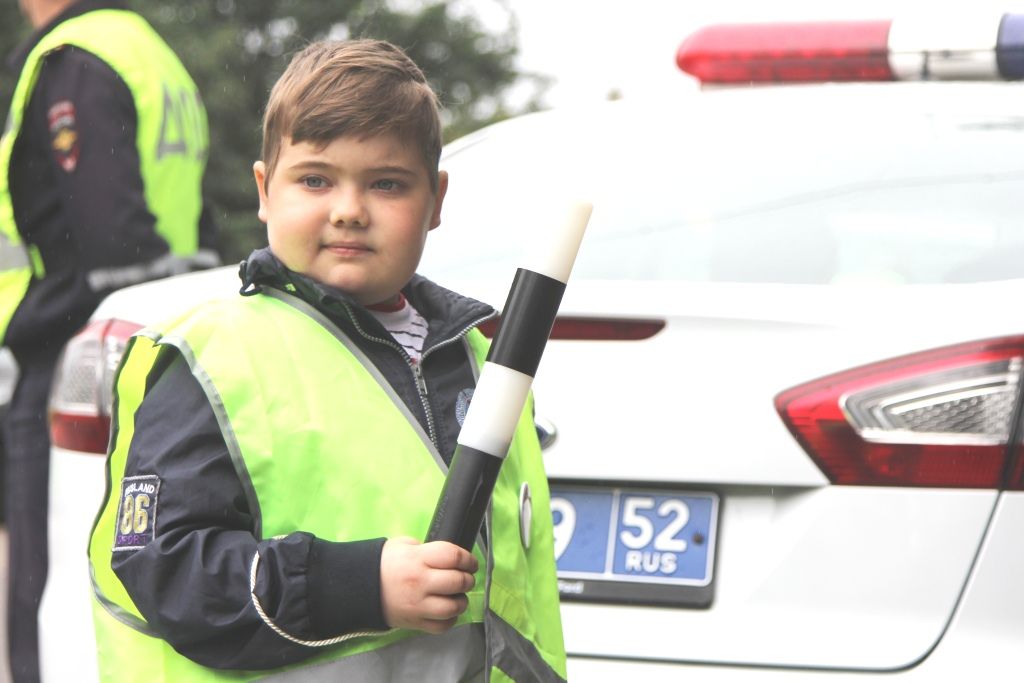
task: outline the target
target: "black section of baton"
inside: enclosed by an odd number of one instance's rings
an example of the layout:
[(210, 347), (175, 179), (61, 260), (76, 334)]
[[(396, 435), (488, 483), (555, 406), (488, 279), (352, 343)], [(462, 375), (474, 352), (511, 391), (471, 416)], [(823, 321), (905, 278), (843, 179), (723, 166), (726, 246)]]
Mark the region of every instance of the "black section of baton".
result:
[(503, 459), (465, 445), (458, 444), (426, 538), (427, 542), (441, 540), (451, 542), (471, 551), (480, 529)]
[(520, 267), (516, 272), (487, 360), (530, 376), (534, 377), (555, 319), (566, 284), (553, 278)]

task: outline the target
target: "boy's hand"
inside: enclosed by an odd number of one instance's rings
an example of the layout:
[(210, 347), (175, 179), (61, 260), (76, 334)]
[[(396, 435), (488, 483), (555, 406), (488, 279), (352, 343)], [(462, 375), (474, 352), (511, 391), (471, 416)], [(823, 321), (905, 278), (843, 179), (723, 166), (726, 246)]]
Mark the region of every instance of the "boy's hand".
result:
[(476, 584), (473, 574), (478, 568), (478, 561), (471, 553), (456, 545), (445, 541), (422, 543), (410, 537), (398, 537), (387, 540), (383, 547), (381, 562), (381, 597), (384, 619), (391, 628), (412, 628), (436, 634), (446, 631), (453, 626), (457, 618), (469, 606), (465, 593)]

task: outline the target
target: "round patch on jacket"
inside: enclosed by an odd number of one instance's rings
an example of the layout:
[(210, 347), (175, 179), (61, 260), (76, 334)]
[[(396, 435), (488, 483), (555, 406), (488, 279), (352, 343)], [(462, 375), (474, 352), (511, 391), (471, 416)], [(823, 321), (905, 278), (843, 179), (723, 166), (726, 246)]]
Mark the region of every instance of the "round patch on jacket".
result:
[(474, 388), (468, 388), (460, 391), (456, 398), (455, 414), (459, 425), (462, 426), (468, 411), (474, 392)]
[(121, 485), (121, 491), (115, 531), (114, 552), (140, 549), (154, 539), (160, 481), (156, 475), (141, 475), (123, 478)]

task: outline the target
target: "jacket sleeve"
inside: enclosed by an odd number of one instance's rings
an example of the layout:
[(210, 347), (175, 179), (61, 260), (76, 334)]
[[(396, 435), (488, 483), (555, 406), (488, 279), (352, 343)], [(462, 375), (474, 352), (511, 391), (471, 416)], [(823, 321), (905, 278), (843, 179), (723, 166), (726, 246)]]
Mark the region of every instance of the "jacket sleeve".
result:
[(168, 244), (155, 232), (155, 218), (147, 208), (136, 140), (137, 116), (132, 96), (127, 86), (107, 64), (90, 53), (76, 48), (66, 48), (50, 55), (45, 59), (33, 96), (33, 122), (46, 126), (51, 152), (50, 158), (71, 240), (84, 270), (128, 265), (156, 258), (168, 252)]
[(299, 530), (282, 537), (265, 539), (254, 536), (254, 515), (206, 395), (178, 353), (167, 352), (136, 415), (135, 433), (128, 453), (125, 477), (157, 477), (159, 491), (148, 512), (154, 521), (153, 538), (140, 549), (113, 552), (112, 567), (150, 626), (179, 652), (202, 665), (226, 669), (267, 669), (294, 663), (320, 653), (323, 649), (293, 642), (276, 632), (256, 611), (250, 592), (250, 570), (256, 552), (260, 559), (255, 592), (268, 617), (280, 630), (299, 640), (315, 641), (354, 631), (387, 629), (381, 612), (379, 566), (383, 539), (339, 543), (322, 540)]

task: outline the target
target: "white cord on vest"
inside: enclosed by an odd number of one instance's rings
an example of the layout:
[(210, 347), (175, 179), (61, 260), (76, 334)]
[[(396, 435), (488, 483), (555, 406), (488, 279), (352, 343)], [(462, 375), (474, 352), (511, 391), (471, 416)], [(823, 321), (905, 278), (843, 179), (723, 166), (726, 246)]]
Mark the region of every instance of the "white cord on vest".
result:
[(300, 639), (287, 633), (271, 620), (263, 608), (255, 592), (257, 572), (260, 557), (258, 550), (254, 555), (250, 573), (250, 593), (252, 602), (257, 612), (266, 625), (283, 638), (301, 645), (312, 647), (323, 647), (340, 643), (353, 638), (382, 635), (390, 632), (394, 629), (382, 631), (365, 631), (346, 634), (327, 639), (313, 641)]

